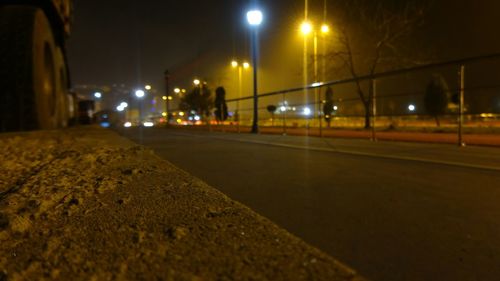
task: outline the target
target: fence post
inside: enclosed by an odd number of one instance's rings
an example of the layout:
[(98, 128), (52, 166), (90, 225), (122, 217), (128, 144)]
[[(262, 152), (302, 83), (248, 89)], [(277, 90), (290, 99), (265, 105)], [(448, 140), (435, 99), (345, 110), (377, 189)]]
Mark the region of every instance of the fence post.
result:
[[(285, 105), (285, 111), (282, 111), (283, 115), (283, 135), (286, 135), (287, 133), (287, 126), (286, 122), (287, 116), (287, 109), (285, 104), (286, 98), (286, 93), (283, 93), (282, 96), (282, 103), (284, 107)], [(281, 111), (281, 107), (279, 110)]]
[(464, 111), (464, 106), (465, 76), (465, 65), (462, 64), (460, 68), (460, 86), (459, 101), (459, 105), (458, 126), (458, 146), (462, 147), (465, 146), (465, 142), (463, 140), (463, 133)]
[(237, 109), (236, 111), (237, 113), (237, 119), (236, 123), (237, 127), (237, 132), (240, 133), (240, 124), (241, 120), (240, 105), (240, 101), (238, 98), (237, 103), (237, 107), (236, 105)]
[(371, 140), (373, 141), (377, 141), (376, 136), (376, 127), (375, 129), (376, 123), (376, 90), (377, 92), (376, 85), (376, 79), (371, 79), (372, 100), (372, 133)]
[(319, 126), (319, 137), (323, 137), (322, 126), (322, 113), (321, 115), (322, 108), (321, 91), (319, 87), (317, 87), (316, 90), (317, 102), (317, 106)]

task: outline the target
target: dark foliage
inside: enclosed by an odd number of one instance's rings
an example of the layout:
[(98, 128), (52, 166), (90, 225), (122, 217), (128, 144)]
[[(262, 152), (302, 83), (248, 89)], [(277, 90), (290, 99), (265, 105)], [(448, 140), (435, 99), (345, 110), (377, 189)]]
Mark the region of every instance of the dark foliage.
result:
[(226, 93), (224, 88), (219, 86), (216, 90), (215, 105), (215, 112), (216, 120), (219, 122), (227, 120), (228, 116), (228, 108), (226, 103), (225, 98)]
[(277, 108), (275, 105), (268, 105), (267, 107), (267, 111), (272, 115), (274, 115), (275, 112)]
[(326, 89), (325, 96), (325, 102), (323, 106), (323, 111), (325, 120), (327, 123), (328, 127), (330, 127), (332, 117), (333, 113), (333, 91), (331, 87), (329, 87)]
[(436, 121), (436, 125), (440, 127), (439, 116), (446, 113), (449, 97), (448, 99), (448, 94), (449, 90), (446, 82), (441, 75), (434, 75), (432, 79), (427, 86), (426, 91), (424, 98), (424, 105), (426, 110), (428, 114), (434, 117)]
[(274, 105), (268, 105), (267, 107), (267, 111), (271, 114), (272, 120), (272, 126), (274, 126), (274, 118), (275, 120), (274, 116), (277, 109), (278, 108)]
[(212, 99), (211, 92), (205, 84), (201, 87), (195, 87), (182, 98), (179, 107), (181, 110), (189, 112), (193, 111), (202, 116), (210, 116), (211, 109), (213, 105), (213, 101)]

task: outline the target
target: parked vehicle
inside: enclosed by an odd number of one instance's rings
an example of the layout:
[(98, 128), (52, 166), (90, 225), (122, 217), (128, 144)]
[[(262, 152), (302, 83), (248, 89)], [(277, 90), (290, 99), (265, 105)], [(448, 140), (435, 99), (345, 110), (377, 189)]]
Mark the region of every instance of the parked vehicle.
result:
[(0, 0), (0, 131), (9, 131), (43, 129), (54, 129), (67, 126), (71, 122), (77, 118), (76, 97), (69, 90), (70, 84), (66, 51), (66, 41), (71, 32), (72, 0)]

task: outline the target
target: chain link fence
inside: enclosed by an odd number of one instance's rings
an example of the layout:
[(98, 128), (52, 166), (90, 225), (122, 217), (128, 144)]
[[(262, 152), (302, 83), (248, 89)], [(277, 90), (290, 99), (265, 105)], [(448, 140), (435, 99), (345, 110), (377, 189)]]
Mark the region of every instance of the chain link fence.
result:
[[(366, 76), (336, 81), (314, 83), (301, 88), (287, 89), (258, 95), (258, 126), (272, 132), (287, 134), (288, 130), (299, 129), (321, 136), (335, 130), (347, 130), (372, 131), (372, 138), (376, 138), (376, 132), (383, 131), (451, 132), (457, 133), (457, 141), (462, 144), (462, 134), (475, 133), (500, 133), (500, 54), (490, 55), (425, 65)], [(227, 120), (218, 124), (221, 129), (242, 132), (249, 132), (253, 119), (253, 96), (226, 100), (229, 116)], [(216, 125), (215, 116), (211, 116), (211, 123)]]
[[(288, 89), (269, 93), (260, 94), (258, 98), (259, 106), (258, 110), (259, 126), (280, 128), (285, 134), (288, 128), (303, 128), (324, 131), (339, 129), (371, 129), (375, 131), (384, 130), (409, 130), (464, 133), (473, 132), (495, 132), (500, 129), (500, 54), (491, 55), (423, 66), (349, 79), (324, 83), (316, 83), (303, 88)], [(228, 100), (229, 119), (223, 124), (239, 130), (251, 126), (253, 118), (253, 96)], [(333, 94), (330, 99), (326, 93), (329, 88)], [(441, 90), (430, 89), (432, 83), (441, 85), (433, 87)]]

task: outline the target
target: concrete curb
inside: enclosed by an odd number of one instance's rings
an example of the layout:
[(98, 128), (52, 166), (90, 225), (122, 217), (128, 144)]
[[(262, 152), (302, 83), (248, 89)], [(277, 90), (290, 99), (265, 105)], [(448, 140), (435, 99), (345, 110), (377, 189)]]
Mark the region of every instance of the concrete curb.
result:
[[(291, 280), (365, 280), (356, 272), (315, 248), (307, 244), (241, 204), (232, 200), (206, 184), (158, 157), (151, 151), (130, 142), (109, 131), (90, 128), (63, 131), (37, 132), (0, 138), (2, 163), (0, 167), (5, 173), (1, 180), (3, 188), (21, 182), (19, 189), (0, 200), (0, 216), (3, 222), (0, 226), (0, 280), (30, 280), (44, 278), (56, 280)], [(42, 168), (35, 174), (30, 174), (29, 170), (38, 164)]]

